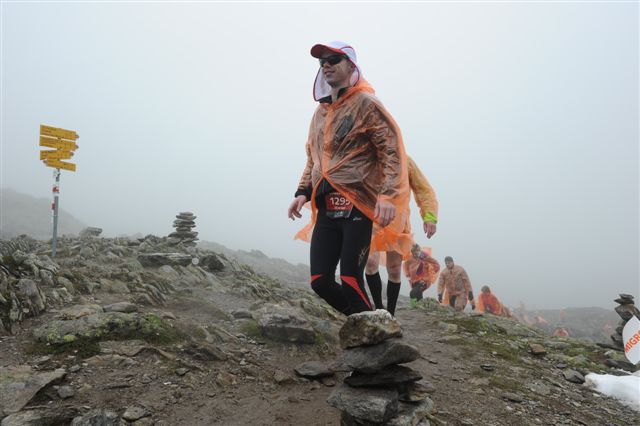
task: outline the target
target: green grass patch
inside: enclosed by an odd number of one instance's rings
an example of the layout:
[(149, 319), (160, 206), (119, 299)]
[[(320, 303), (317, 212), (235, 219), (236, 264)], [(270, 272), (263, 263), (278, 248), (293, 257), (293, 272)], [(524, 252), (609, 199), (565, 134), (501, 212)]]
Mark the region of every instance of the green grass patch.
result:
[(240, 325), (240, 331), (247, 336), (252, 338), (256, 338), (261, 337), (262, 334), (259, 328), (258, 323), (254, 320), (249, 319), (245, 321)]

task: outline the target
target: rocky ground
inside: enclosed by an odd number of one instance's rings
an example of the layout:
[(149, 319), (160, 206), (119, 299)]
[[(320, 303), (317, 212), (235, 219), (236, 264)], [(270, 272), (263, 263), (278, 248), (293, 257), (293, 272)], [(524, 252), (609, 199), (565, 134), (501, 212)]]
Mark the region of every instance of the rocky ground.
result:
[[(171, 246), (164, 238), (112, 239), (90, 236), (80, 239), (62, 239), (55, 262), (48, 257), (48, 247), (27, 238), (1, 243), (0, 303), (0, 425), (340, 425), (340, 412), (326, 401), (349, 373), (320, 374), (342, 354), (337, 334), (344, 321), (312, 293), (254, 272), (251, 268), (209, 250)], [(576, 340), (552, 338), (509, 319), (455, 313), (427, 298), (416, 310), (401, 306), (396, 315), (402, 326), (403, 340), (417, 347), (422, 357), (406, 365), (421, 375), (434, 403), (428, 422), (435, 425), (640, 425), (640, 416), (615, 400), (596, 394), (582, 383), (585, 372), (623, 373), (617, 367), (627, 367), (620, 352)], [(311, 368), (300, 368), (309, 361), (320, 361)]]

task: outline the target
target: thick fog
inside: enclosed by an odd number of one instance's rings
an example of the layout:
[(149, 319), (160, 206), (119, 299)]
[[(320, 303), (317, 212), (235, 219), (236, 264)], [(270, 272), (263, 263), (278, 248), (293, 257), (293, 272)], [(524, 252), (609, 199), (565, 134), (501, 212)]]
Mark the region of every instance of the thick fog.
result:
[(304, 146), (313, 109), (312, 84), (319, 64), (308, 53), (314, 43), (342, 39), (355, 47), (362, 71), (403, 131), (406, 149), (430, 180), (440, 203), (438, 231), (430, 241), (423, 235), (418, 211), (412, 200), (412, 223), (418, 243), (430, 246), (440, 263), (447, 254), (467, 269), (476, 291), (487, 283), (506, 304), (542, 308), (597, 306), (611, 308), (618, 292), (639, 293), (638, 4), (634, 2), (352, 4), (86, 3), (2, 3), (1, 186), (39, 197), (50, 197), (52, 171), (39, 161), (38, 131), (41, 123), (78, 131), (77, 173), (62, 171), (60, 206), (89, 225), (103, 227), (107, 235), (150, 233), (166, 236), (178, 211), (194, 211), (200, 239), (218, 242), (235, 249), (259, 249), (271, 256), (308, 264), (308, 244), (291, 239), (310, 217), (294, 222), (285, 217), (305, 162)]

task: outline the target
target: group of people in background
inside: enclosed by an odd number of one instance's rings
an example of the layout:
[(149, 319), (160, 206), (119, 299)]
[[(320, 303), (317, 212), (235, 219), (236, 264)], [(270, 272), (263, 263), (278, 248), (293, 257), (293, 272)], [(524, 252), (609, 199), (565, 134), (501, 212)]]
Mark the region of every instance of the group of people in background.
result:
[[(480, 311), (502, 316), (507, 311), (487, 286), (483, 287), (476, 303), (468, 274), (448, 256), (443, 270), (429, 249), (415, 243), (411, 232), (409, 199), (412, 192), (419, 208), (426, 237), (430, 238), (436, 233), (438, 218), (438, 203), (433, 189), (414, 161), (406, 154), (400, 131), (393, 118), (374, 94), (374, 90), (364, 78), (353, 47), (343, 42), (324, 43), (311, 47), (311, 55), (318, 59), (320, 66), (313, 85), (313, 96), (318, 105), (312, 119), (306, 145), (307, 161), (288, 213), (289, 219), (301, 218), (302, 205), (311, 203), (311, 221), (295, 237), (311, 243), (310, 256), (311, 288), (332, 307), (346, 315), (374, 309), (386, 309), (394, 316), (400, 289), (402, 271), (411, 284), (411, 300), (414, 305), (437, 279), (438, 301), (461, 311), (469, 304)], [(382, 298), (382, 282), (379, 272), (381, 263), (387, 268), (386, 306)], [(367, 293), (363, 277), (364, 273), (372, 299)], [(335, 273), (340, 263), (339, 283)]]

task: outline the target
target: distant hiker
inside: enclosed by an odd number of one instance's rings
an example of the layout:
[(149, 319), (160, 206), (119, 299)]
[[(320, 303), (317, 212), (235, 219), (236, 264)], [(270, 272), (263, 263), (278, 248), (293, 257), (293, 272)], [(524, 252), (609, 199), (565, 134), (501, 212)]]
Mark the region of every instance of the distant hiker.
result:
[(463, 311), (469, 300), (473, 309), (476, 309), (470, 280), (464, 268), (455, 264), (451, 255), (445, 258), (445, 267), (440, 274), (437, 291), (439, 302), (447, 304), (459, 311)]
[(502, 304), (498, 299), (491, 291), (489, 287), (485, 285), (481, 288), (481, 292), (478, 298), (477, 308), (479, 312), (492, 314), (498, 316), (503, 316), (507, 317), (511, 316), (510, 311), (505, 307)]
[(412, 257), (405, 261), (404, 266), (405, 275), (409, 281), (411, 286), (410, 296), (412, 307), (417, 301), (422, 300), (424, 292), (435, 282), (440, 266), (436, 259), (432, 257), (427, 249), (423, 249), (416, 243), (412, 249)]
[[(411, 157), (407, 156), (409, 184), (420, 211), (423, 222), (423, 229), (428, 239), (436, 233), (438, 205), (435, 193), (428, 181)], [(386, 291), (387, 297), (387, 310), (394, 316), (397, 301), (400, 290), (402, 262), (402, 256), (394, 251), (387, 251), (385, 261), (388, 278)], [(376, 251), (371, 251), (365, 269), (365, 275), (376, 309), (385, 309), (382, 300), (382, 283), (379, 273), (380, 253)], [(406, 234), (411, 232), (409, 217), (407, 217)], [(374, 224), (374, 233), (377, 226)]]
[(570, 333), (563, 327), (557, 327), (554, 332), (553, 335), (555, 337), (570, 337)]
[[(399, 127), (374, 94), (374, 90), (363, 77), (353, 48), (344, 42), (332, 42), (327, 44), (315, 44), (311, 50), (311, 55), (319, 59), (320, 68), (316, 76), (313, 91), (314, 98), (319, 104), (313, 116), (306, 145), (307, 161), (293, 201), (288, 208), (288, 217), (294, 220), (301, 217), (300, 210), (306, 202), (311, 201), (311, 222), (297, 234), (296, 238), (311, 242), (310, 257), (311, 286), (314, 291), (338, 311), (349, 314), (373, 309), (364, 289), (363, 274), (370, 246), (375, 250), (393, 250), (408, 256), (411, 245), (411, 235), (403, 232), (408, 215), (409, 188), (406, 157)], [(335, 272), (339, 263), (341, 284), (335, 282)], [(380, 226), (371, 235), (374, 221)]]

